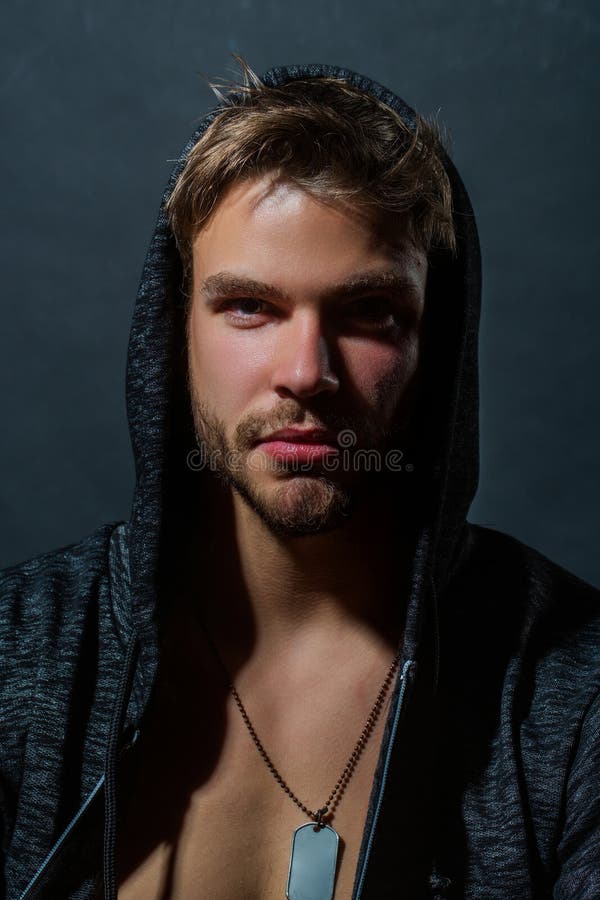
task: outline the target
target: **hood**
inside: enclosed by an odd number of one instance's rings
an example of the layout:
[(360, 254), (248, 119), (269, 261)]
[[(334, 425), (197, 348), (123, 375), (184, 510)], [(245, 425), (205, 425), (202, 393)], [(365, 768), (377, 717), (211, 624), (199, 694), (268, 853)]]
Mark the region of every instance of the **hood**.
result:
[[(478, 482), (478, 402), (477, 337), (480, 297), (480, 256), (476, 225), (467, 192), (451, 160), (444, 154), (443, 161), (451, 183), (458, 250), (456, 256), (441, 254), (429, 265), (426, 314), (428, 333), (416, 427), (419, 438), (419, 524), (411, 573), (405, 635), (405, 658), (418, 659), (424, 623), (436, 618), (435, 605), (459, 561), (465, 539), (467, 514)], [(155, 677), (158, 659), (159, 588), (163, 555), (170, 539), (169, 510), (173, 510), (191, 476), (185, 459), (195, 443), (189, 400), (181, 366), (184, 353), (182, 270), (180, 259), (164, 207), (191, 149), (218, 113), (218, 108), (205, 116), (181, 153), (164, 192), (157, 221), (143, 269), (132, 321), (127, 364), (127, 410), (136, 470), (136, 483), (128, 534), (133, 610), (142, 673), (141, 708), (147, 703)], [(415, 113), (401, 98), (378, 83), (349, 70), (330, 65), (274, 67), (261, 78), (274, 87), (294, 80), (327, 76), (344, 80), (388, 104), (414, 129)], [(123, 721), (124, 709), (116, 709), (114, 725)], [(196, 512), (202, 514), (202, 497), (197, 497)], [(106, 788), (111, 792), (109, 771)], [(126, 703), (126, 690), (120, 701)], [(133, 666), (133, 655), (126, 665)]]
[[(466, 517), (476, 489), (478, 474), (478, 397), (477, 336), (480, 300), (480, 254), (475, 220), (465, 186), (448, 156), (443, 159), (451, 183), (458, 250), (456, 258), (444, 254), (429, 267), (426, 310), (429, 334), (423, 368), (424, 376), (416, 423), (420, 448), (420, 524), (413, 570), (406, 638), (408, 654), (414, 657), (418, 649), (426, 584), (433, 585), (440, 595), (459, 557)], [(184, 348), (181, 262), (165, 212), (166, 202), (192, 148), (218, 113), (218, 108), (206, 115), (184, 148), (169, 178), (143, 269), (131, 327), (127, 365), (127, 411), (135, 463), (136, 481), (129, 532), (129, 545), (135, 624), (138, 634), (146, 691), (150, 690), (156, 665), (157, 591), (160, 578), (161, 549), (169, 542), (167, 513), (190, 475), (186, 460), (195, 443), (187, 390), (181, 373)], [(339, 78), (369, 93), (393, 108), (413, 128), (416, 114), (400, 97), (376, 82), (347, 69), (315, 64), (272, 68), (261, 78), (273, 87), (294, 80), (327, 76)]]

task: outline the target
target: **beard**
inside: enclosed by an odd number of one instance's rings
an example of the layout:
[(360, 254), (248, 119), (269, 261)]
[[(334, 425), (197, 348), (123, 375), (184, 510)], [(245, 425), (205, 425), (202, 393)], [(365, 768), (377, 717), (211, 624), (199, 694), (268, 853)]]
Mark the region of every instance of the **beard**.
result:
[[(202, 463), (227, 486), (233, 488), (272, 531), (281, 536), (300, 536), (320, 533), (340, 526), (351, 514), (355, 493), (339, 479), (334, 479), (317, 464), (312, 464), (299, 471), (297, 467), (281, 459), (269, 458), (261, 454), (259, 463), (251, 461), (251, 453), (257, 439), (249, 436), (257, 433), (258, 417), (249, 418), (239, 425), (231, 442), (227, 440), (224, 424), (202, 402), (194, 401), (193, 411), (196, 436), (201, 452)], [(281, 424), (270, 424), (265, 430), (264, 417), (260, 417), (260, 434), (297, 423), (290, 414), (285, 412)], [(271, 474), (270, 484), (263, 487), (253, 475), (257, 472)]]
[[(381, 423), (372, 415), (351, 416), (317, 410), (315, 401), (313, 416), (294, 399), (283, 400), (270, 414), (250, 414), (238, 424), (231, 439), (227, 438), (225, 425), (199, 396), (189, 372), (188, 381), (196, 438), (201, 452), (202, 468), (207, 468), (224, 484), (233, 489), (276, 535), (289, 537), (314, 535), (342, 527), (365, 500), (372, 502), (378, 493), (389, 498), (389, 482), (381, 468), (363, 471), (350, 463), (362, 451), (375, 451), (381, 460), (389, 449), (397, 449), (408, 441), (408, 419), (406, 412), (398, 421)], [(295, 425), (325, 429), (337, 434), (345, 465), (333, 467), (328, 461), (305, 463), (299, 467), (293, 461), (252, 452), (258, 442), (269, 433)], [(382, 398), (393, 396), (393, 382), (389, 378), (379, 388), (378, 395)], [(267, 484), (252, 476), (256, 471), (267, 474)]]

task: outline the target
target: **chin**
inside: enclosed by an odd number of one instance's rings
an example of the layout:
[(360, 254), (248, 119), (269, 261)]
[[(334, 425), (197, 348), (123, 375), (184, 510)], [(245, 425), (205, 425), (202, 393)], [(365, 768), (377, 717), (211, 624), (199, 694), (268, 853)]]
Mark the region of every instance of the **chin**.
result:
[(329, 479), (322, 476), (301, 476), (295, 475), (284, 480), (279, 478), (276, 483), (265, 487), (256, 486), (244, 481), (231, 481), (232, 486), (256, 514), (257, 513), (273, 533), (282, 536), (304, 536), (320, 534), (342, 527), (351, 515), (353, 505), (351, 492), (347, 489)]

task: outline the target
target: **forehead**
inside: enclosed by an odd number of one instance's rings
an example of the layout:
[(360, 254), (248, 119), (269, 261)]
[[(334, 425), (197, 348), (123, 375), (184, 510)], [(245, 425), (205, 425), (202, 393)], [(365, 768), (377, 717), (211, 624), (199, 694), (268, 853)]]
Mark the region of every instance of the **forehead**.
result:
[(193, 241), (193, 271), (196, 284), (220, 272), (250, 276), (266, 282), (278, 281), (291, 293), (299, 289), (317, 292), (332, 282), (342, 282), (358, 272), (392, 270), (414, 281), (416, 287), (424, 282), (427, 268), (426, 254), (413, 244), (402, 227), (377, 223), (356, 208), (316, 197), (298, 185), (266, 175), (233, 184), (221, 198), (211, 218)]

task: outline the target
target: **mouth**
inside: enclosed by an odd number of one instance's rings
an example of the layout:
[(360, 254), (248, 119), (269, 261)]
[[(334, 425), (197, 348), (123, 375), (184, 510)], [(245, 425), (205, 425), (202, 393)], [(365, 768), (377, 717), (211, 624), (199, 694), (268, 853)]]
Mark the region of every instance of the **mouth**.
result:
[(257, 445), (265, 452), (276, 459), (290, 463), (316, 463), (324, 458), (336, 455), (339, 451), (335, 433), (322, 429), (297, 429), (289, 428), (277, 431), (257, 441)]
[(302, 429), (288, 428), (279, 430), (269, 435), (258, 440), (257, 443), (264, 443), (279, 442), (300, 444), (318, 446), (328, 445), (333, 447), (337, 447), (337, 437), (335, 433), (324, 429)]

